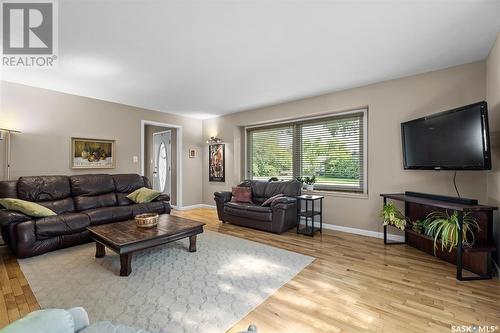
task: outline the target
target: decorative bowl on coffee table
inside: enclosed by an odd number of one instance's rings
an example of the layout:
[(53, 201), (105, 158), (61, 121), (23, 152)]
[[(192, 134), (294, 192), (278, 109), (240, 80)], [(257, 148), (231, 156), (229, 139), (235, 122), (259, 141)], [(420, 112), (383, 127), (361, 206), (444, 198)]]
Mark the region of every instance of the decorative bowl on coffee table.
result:
[(144, 228), (151, 228), (157, 226), (159, 218), (159, 215), (156, 213), (143, 213), (145, 214), (140, 214), (136, 216), (135, 215), (135, 219), (137, 227)]

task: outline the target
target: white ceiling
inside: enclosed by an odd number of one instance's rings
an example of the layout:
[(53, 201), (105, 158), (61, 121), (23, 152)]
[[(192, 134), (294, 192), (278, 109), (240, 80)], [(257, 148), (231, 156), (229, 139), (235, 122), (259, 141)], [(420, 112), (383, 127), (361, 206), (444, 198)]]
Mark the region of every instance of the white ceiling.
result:
[(59, 67), (54, 70), (2, 71), (3, 80), (161, 111), (202, 118), (234, 112), (296, 99), (485, 59), (500, 28), (500, 0), (479, 0), (361, 1), (357, 0), (333, 1), (210, 1), (177, 1), (59, 0)]

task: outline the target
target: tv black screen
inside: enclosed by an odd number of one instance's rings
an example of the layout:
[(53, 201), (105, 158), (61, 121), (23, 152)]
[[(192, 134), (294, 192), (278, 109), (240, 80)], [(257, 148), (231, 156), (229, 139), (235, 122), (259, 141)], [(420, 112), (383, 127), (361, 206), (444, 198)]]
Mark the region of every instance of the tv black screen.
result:
[(406, 122), (401, 124), (402, 134), (404, 169), (439, 170), (491, 170), (491, 163), (488, 122), (486, 101), (478, 103), (443, 112)]

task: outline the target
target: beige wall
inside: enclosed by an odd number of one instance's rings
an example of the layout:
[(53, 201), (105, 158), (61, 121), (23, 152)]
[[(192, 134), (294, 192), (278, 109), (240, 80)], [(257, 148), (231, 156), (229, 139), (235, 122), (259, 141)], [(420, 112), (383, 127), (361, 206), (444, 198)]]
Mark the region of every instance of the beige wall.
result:
[[(377, 231), (382, 231), (378, 217), (378, 212), (381, 206), (380, 193), (397, 192), (408, 190), (449, 195), (455, 195), (452, 183), (452, 172), (418, 171), (404, 171), (402, 165), (400, 126), (401, 122), (433, 113), (479, 101), (484, 100), (486, 88), (485, 62), (478, 62), (447, 69), (343, 91), (260, 109), (238, 113), (204, 121), (203, 125), (204, 139), (214, 135), (223, 139), (226, 144), (227, 164), (226, 180), (225, 184), (208, 182), (207, 167), (207, 146), (204, 150), (203, 167), (203, 199), (205, 204), (213, 204), (213, 191), (226, 190), (244, 178), (243, 170), (244, 140), (240, 126), (341, 111), (368, 106), (368, 189), (369, 193), (367, 198), (354, 198), (335, 196), (327, 196), (324, 202), (324, 222), (341, 226)], [(479, 199), (482, 203), (486, 201), (486, 172), (459, 172), (458, 185), (463, 196)]]
[[(202, 121), (194, 119), (158, 112), (77, 96), (0, 81), (0, 127), (11, 127), (20, 129), (23, 133), (12, 137), (12, 159), (11, 178), (27, 175), (93, 173), (140, 173), (141, 165), (141, 120), (147, 120), (182, 126), (183, 151), (182, 156), (182, 185), (183, 205), (199, 204), (202, 200), (200, 186), (202, 179), (201, 159), (188, 159), (187, 149), (193, 147), (202, 148)], [(116, 139), (117, 169), (89, 170), (70, 170), (70, 136), (109, 139)], [(0, 145), (0, 162), (3, 167), (5, 161), (5, 140)], [(133, 156), (140, 158), (138, 163), (133, 163)], [(0, 175), (3, 180), (4, 168), (0, 169)]]
[[(488, 183), (487, 194), (489, 203), (493, 205), (500, 206), (500, 33), (487, 59), (486, 65), (487, 71), (486, 77), (487, 85), (487, 99), (489, 111), (489, 119), (492, 149), (492, 164), (493, 170), (488, 175), (487, 179)], [(497, 211), (495, 217), (495, 235), (496, 243), (500, 245), (500, 220)], [(500, 251), (497, 251), (497, 262), (500, 263)]]

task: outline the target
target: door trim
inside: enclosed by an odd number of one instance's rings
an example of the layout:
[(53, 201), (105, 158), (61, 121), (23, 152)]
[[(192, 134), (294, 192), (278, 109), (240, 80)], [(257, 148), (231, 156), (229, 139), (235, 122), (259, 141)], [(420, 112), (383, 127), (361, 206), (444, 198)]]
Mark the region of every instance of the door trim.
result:
[(176, 206), (182, 207), (183, 198), (182, 183), (182, 126), (159, 122), (147, 120), (141, 120), (141, 157), (141, 175), (145, 176), (144, 175), (145, 169), (145, 165), (144, 161), (145, 157), (144, 147), (145, 141), (145, 125), (151, 125), (163, 127), (170, 127), (176, 129), (176, 166), (177, 170), (176, 185), (176, 192), (177, 196), (176, 201)]

